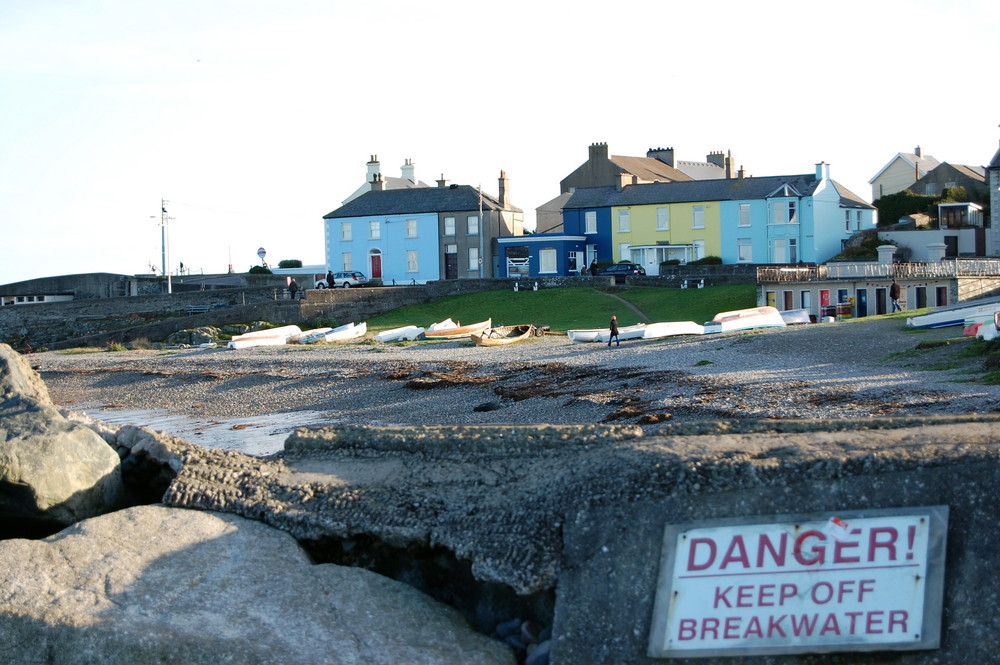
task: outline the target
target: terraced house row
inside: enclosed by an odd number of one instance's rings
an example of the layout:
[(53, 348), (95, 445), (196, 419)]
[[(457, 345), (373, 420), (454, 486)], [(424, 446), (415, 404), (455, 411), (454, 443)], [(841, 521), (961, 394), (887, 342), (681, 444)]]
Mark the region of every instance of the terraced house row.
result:
[(670, 262), (686, 263), (709, 256), (719, 256), (723, 263), (770, 264), (822, 263), (839, 253), (851, 235), (874, 226), (874, 207), (830, 178), (830, 164), (818, 163), (813, 173), (784, 176), (749, 177), (733, 169), (731, 156), (710, 152), (706, 162), (675, 162), (672, 148), (651, 149), (644, 158), (609, 156), (606, 144), (592, 144), (588, 161), (561, 182), (561, 196), (537, 209), (538, 233), (523, 234), (523, 211), (511, 204), (509, 180), (501, 171), (498, 196), (467, 185), (452, 185), (442, 177), (435, 188), (415, 179), (413, 162), (406, 160), (401, 178), (383, 178), (376, 155), (368, 165), (368, 182), (338, 208), (324, 216), (327, 267), (332, 270), (360, 270), (388, 284), (477, 277), (568, 276), (579, 273), (594, 260), (603, 265), (630, 260), (643, 266), (648, 275), (658, 275), (662, 264)]
[(684, 263), (710, 256), (720, 257), (723, 263), (786, 264), (823, 262), (840, 252), (845, 241), (857, 232), (874, 227), (873, 207), (829, 177), (829, 164), (819, 163), (813, 174), (626, 184), (617, 186), (576, 189), (562, 207), (563, 226), (561, 232), (500, 239), (508, 265), (520, 275), (525, 255), (530, 274), (571, 274), (596, 258), (599, 263), (631, 261), (643, 266), (649, 276), (659, 274), (660, 265), (670, 261)]

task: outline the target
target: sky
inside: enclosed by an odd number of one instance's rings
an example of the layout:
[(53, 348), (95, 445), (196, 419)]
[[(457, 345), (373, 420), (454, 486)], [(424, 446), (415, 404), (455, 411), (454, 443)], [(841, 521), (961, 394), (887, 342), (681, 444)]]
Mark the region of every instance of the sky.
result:
[(468, 0), (349, 2), (325, 0), (0, 0), (0, 284), (54, 275), (94, 272), (145, 274), (162, 270), (161, 200), (168, 200), (168, 270), (198, 273), (242, 272), (259, 263), (259, 247), (272, 267), (285, 258), (323, 264), (323, 218), (365, 182), (367, 160), (378, 154), (384, 176), (397, 177), (406, 158), (414, 161), (417, 178), (433, 186), (440, 176), (496, 194), (501, 169), (510, 179), (511, 199), (532, 226), (535, 208), (559, 194), (559, 181), (588, 159), (588, 145), (604, 141), (613, 155), (644, 156), (648, 148), (673, 147), (679, 160), (703, 161), (710, 151), (731, 151), (736, 164), (755, 176), (813, 173), (817, 162), (828, 162), (833, 179), (870, 201), (869, 180), (899, 152), (923, 151), (943, 162), (981, 166), (989, 163), (1000, 142), (1000, 92), (990, 60), (1000, 29), (1000, 2), (973, 0), (714, 1), (636, 0), (626, 3), (584, 0), (477, 2)]

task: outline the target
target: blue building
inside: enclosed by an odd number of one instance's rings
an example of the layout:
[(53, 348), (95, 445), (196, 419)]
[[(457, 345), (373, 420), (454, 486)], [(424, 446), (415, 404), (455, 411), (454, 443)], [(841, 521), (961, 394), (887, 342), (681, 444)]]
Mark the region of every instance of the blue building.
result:
[(522, 234), (523, 212), (508, 202), (509, 185), (505, 174), (501, 171), (499, 196), (495, 197), (471, 186), (450, 184), (441, 179), (437, 187), (385, 190), (380, 176), (376, 174), (371, 182), (372, 190), (352, 200), (324, 216), (326, 268), (334, 271), (359, 270), (386, 284), (411, 284), (443, 279), (490, 277), (500, 274), (496, 242), (497, 238)]

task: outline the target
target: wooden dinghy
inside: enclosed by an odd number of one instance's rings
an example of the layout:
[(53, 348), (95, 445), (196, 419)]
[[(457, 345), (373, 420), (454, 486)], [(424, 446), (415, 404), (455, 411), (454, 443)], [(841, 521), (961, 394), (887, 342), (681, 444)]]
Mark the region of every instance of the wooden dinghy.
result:
[(460, 339), (469, 337), (473, 334), (481, 332), (492, 326), (492, 318), (487, 320), (473, 324), (435, 330), (428, 329), (424, 334), (425, 340), (441, 340)]
[(497, 346), (509, 344), (526, 339), (534, 334), (534, 326), (530, 324), (524, 324), (522, 325), (492, 327), (471, 335), (473, 342), (478, 346)]

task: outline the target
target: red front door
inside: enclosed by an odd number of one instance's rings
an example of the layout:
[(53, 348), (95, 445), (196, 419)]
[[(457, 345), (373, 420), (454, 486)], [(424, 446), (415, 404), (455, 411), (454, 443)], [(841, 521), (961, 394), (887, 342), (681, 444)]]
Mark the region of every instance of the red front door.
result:
[(371, 255), (371, 278), (382, 278), (381, 255)]

